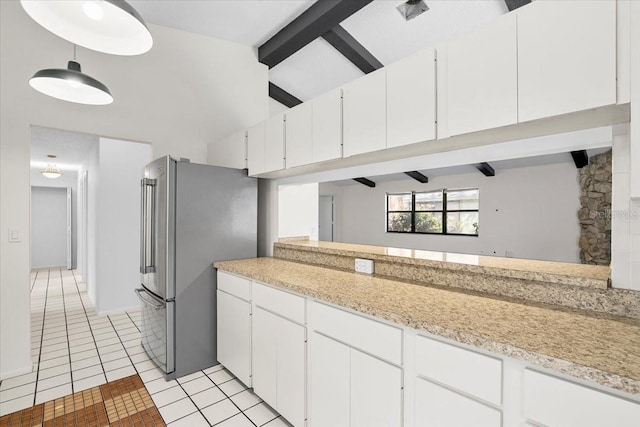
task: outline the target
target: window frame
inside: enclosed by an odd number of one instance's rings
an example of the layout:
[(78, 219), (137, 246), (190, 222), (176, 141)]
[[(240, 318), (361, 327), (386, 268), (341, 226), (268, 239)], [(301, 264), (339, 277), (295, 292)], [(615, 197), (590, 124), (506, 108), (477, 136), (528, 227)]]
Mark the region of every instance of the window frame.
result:
[[(413, 234), (438, 235), (478, 237), (479, 231), (475, 234), (447, 232), (447, 213), (473, 212), (477, 212), (479, 221), (479, 187), (470, 187), (464, 188), (443, 189), (427, 191), (396, 192), (389, 192), (385, 193), (385, 233)], [(447, 209), (447, 192), (455, 192), (464, 191), (467, 190), (476, 190), (478, 193), (478, 209)], [(416, 231), (416, 213), (440, 213), (442, 220), (442, 232), (432, 232)], [(442, 210), (416, 210), (416, 194), (425, 194), (428, 193), (442, 193)], [(389, 230), (389, 213), (409, 213), (411, 217), (411, 227), (410, 231), (403, 231)], [(389, 211), (389, 196), (400, 195), (407, 195), (411, 193), (411, 210), (403, 211)]]

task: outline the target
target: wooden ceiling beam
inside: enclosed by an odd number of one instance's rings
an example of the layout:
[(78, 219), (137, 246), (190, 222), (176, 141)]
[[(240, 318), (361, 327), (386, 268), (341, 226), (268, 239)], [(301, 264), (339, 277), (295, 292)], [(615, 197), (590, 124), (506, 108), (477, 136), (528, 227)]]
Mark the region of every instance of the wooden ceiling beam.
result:
[(376, 58), (371, 53), (340, 25), (336, 26), (321, 36), (339, 52), (357, 67), (366, 74), (383, 67), (383, 64)]
[(271, 68), (278, 64), (317, 38), (323, 35), (350, 16), (373, 1), (371, 0), (318, 0), (306, 10), (258, 48), (258, 57), (259, 61)]
[(279, 102), (289, 108), (293, 107), (302, 103), (302, 101), (288, 92), (273, 83), (269, 82), (269, 96), (273, 99)]

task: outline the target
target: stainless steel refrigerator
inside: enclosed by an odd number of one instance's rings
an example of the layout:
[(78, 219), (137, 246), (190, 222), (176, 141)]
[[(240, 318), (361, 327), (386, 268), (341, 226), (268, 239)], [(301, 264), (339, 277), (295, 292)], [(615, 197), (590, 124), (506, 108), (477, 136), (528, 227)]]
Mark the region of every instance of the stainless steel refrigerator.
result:
[(140, 257), (141, 287), (135, 291), (142, 303), (142, 344), (148, 355), (164, 373), (167, 380), (186, 375), (216, 364), (216, 277), (212, 264), (216, 261), (256, 257), (257, 250), (257, 179), (247, 177), (246, 171), (191, 163), (163, 156), (146, 166), (141, 184), (141, 252)]

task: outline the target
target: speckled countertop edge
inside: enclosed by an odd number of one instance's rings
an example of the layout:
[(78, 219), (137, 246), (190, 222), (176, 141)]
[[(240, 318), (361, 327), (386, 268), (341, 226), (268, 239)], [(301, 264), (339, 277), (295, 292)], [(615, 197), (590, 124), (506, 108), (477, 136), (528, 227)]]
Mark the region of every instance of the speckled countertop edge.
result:
[[(344, 256), (366, 258), (381, 261), (438, 268), (442, 269), (464, 271), (481, 274), (538, 281), (568, 285), (602, 289), (609, 288), (609, 267), (523, 259), (482, 256), (448, 253), (432, 251), (424, 251), (378, 246), (306, 240), (301, 239), (276, 242), (273, 247)], [(430, 254), (452, 260), (436, 260), (423, 258), (423, 254)], [(475, 260), (486, 265), (475, 264), (467, 259)], [(558, 270), (564, 270), (561, 274)]]
[[(532, 304), (506, 301), (488, 296), (468, 295), (464, 293), (369, 276), (344, 271), (270, 258), (253, 259), (221, 262), (214, 265), (219, 269), (277, 286), (313, 298), (392, 322), (547, 368), (635, 395), (640, 395), (640, 323), (631, 319), (541, 307)], [(453, 310), (444, 312), (435, 321), (431, 313), (419, 312), (426, 307), (409, 307), (418, 299), (435, 304), (426, 311), (442, 306)], [(486, 318), (479, 323), (467, 320), (469, 315)], [(386, 298), (366, 299), (383, 291)], [(351, 292), (365, 287), (367, 292), (356, 295)], [(558, 339), (558, 334), (565, 335), (566, 339)], [(390, 307), (380, 307), (388, 302)], [(497, 311), (492, 315), (486, 310)]]

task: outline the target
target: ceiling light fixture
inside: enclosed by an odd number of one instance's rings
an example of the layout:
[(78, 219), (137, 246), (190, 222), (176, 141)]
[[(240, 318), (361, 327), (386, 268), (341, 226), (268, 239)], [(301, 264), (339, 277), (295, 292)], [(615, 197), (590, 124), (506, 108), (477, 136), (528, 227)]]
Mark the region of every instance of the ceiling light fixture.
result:
[[(60, 177), (63, 173), (58, 168), (55, 164), (48, 164), (46, 168), (40, 171), (41, 174), (48, 178), (53, 179)], [(53, 155), (50, 154), (46, 156), (51, 159), (55, 159), (56, 157), (57, 156)]]
[(81, 67), (79, 63), (75, 61), (75, 54), (76, 50), (74, 44), (74, 60), (68, 62), (68, 69), (44, 69), (37, 72), (34, 75), (29, 81), (30, 86), (46, 95), (59, 99), (71, 102), (90, 105), (106, 105), (113, 102), (113, 98), (108, 88), (101, 82), (81, 72)]
[(409, 0), (401, 4), (396, 8), (405, 19), (407, 21), (411, 20), (415, 18), (421, 14), (429, 10), (429, 8), (423, 0)]
[(150, 50), (153, 44), (153, 38), (143, 19), (133, 7), (123, 0), (87, 0), (69, 1), (47, 0), (21, 0), (21, 4), (28, 15), (45, 28), (60, 37), (80, 46), (97, 51), (110, 54), (129, 56), (142, 54)]

